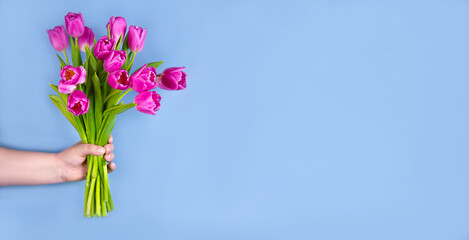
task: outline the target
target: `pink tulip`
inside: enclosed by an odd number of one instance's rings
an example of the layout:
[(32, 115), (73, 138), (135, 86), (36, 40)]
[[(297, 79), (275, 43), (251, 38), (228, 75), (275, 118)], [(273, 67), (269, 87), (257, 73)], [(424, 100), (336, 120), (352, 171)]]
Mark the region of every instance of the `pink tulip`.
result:
[(108, 29), (109, 27), (111, 39), (115, 40), (116, 42), (119, 40), (120, 36), (122, 36), (122, 40), (123, 42), (126, 31), (127, 23), (126, 25), (126, 20), (122, 17), (116, 17), (112, 16), (106, 26)]
[(126, 60), (126, 52), (122, 50), (121, 51), (113, 50), (112, 50), (105, 60), (104, 59), (103, 66), (104, 70), (108, 73), (110, 73), (121, 68), (122, 67)]
[(65, 17), (65, 23), (67, 31), (70, 36), (78, 38), (79, 37), (83, 34), (85, 30), (83, 18), (81, 13), (75, 13), (69, 12)]
[(141, 92), (148, 91), (157, 87), (158, 82), (157, 81), (157, 73), (155, 68), (150, 66), (151, 67), (146, 67), (147, 65), (146, 63), (144, 66), (139, 69), (130, 77), (131, 85), (132, 89), (140, 93)]
[(69, 44), (68, 38), (63, 26), (57, 26), (53, 29), (46, 30), (49, 36), (50, 41), (53, 47), (58, 51), (62, 52), (66, 50), (68, 48)]
[(141, 112), (148, 114), (157, 115), (154, 113), (160, 109), (160, 104), (161, 96), (157, 93), (155, 91), (151, 91), (149, 92), (144, 92), (140, 93), (135, 97), (134, 101), (137, 105), (136, 104), (136, 109)]
[(130, 50), (135, 53), (138, 52), (142, 51), (144, 45), (147, 32), (147, 29), (142, 29), (141, 27), (135, 26), (130, 26), (129, 28), (127, 45)]
[(115, 41), (111, 39), (110, 39), (106, 36), (102, 36), (97, 42), (95, 47), (94, 48), (94, 54), (97, 59), (101, 60), (105, 60), (110, 53), (111, 50), (113, 50), (115, 43)]
[(61, 79), (59, 83), (58, 88), (59, 92), (63, 93), (64, 94), (68, 94), (74, 91), (75, 90), (77, 85), (80, 84), (84, 83), (86, 80), (86, 71), (84, 67), (82, 66), (76, 68), (70, 65), (66, 65), (68, 66), (63, 67), (60, 72)]
[(130, 81), (129, 76), (127, 70), (121, 69), (110, 73), (107, 79), (108, 82), (111, 87), (118, 90), (125, 90), (129, 88), (130, 86)]
[(87, 112), (89, 108), (89, 100), (86, 96), (85, 93), (79, 90), (74, 90), (68, 97), (68, 101), (67, 106), (68, 110), (76, 116), (78, 116)]
[(95, 35), (92, 30), (91, 28), (85, 27), (85, 31), (84, 31), (83, 35), (78, 38), (78, 44), (80, 51), (84, 52), (86, 51), (85, 46), (86, 44), (90, 50), (93, 48), (94, 44)]
[(186, 77), (187, 77), (186, 73), (182, 71), (186, 68), (184, 67), (172, 67), (164, 70), (160, 77), (158, 79), (158, 86), (163, 89), (168, 90), (181, 90), (186, 88)]

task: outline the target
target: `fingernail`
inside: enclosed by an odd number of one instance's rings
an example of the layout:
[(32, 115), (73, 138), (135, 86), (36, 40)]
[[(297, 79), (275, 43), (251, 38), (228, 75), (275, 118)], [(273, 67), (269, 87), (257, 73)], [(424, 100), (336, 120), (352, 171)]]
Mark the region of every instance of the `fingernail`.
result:
[(98, 149), (98, 153), (103, 154), (105, 153), (105, 149), (101, 147), (99, 148)]

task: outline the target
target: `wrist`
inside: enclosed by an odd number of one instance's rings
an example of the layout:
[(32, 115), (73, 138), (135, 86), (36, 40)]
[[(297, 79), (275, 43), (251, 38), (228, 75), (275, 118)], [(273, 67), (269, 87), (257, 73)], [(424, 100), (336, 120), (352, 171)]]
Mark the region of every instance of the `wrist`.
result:
[(66, 182), (66, 180), (65, 167), (63, 162), (60, 158), (59, 153), (55, 153), (53, 154), (52, 155), (52, 161), (54, 162), (53, 166), (55, 166), (56, 178), (56, 182), (59, 183)]

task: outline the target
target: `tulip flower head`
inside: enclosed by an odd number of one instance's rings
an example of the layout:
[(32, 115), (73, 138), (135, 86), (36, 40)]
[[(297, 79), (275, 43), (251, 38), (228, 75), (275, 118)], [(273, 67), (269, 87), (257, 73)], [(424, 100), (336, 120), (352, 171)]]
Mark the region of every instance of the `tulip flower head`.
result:
[(81, 36), (84, 33), (85, 29), (83, 18), (81, 13), (75, 13), (69, 12), (65, 17), (65, 23), (68, 34), (73, 37), (77, 38)]
[(129, 28), (127, 44), (129, 49), (134, 53), (142, 51), (143, 47), (144, 47), (147, 30), (137, 26), (130, 26)]
[(65, 51), (68, 47), (69, 43), (67, 35), (63, 26), (57, 26), (53, 29), (46, 30), (49, 36), (49, 39), (52, 45), (56, 50), (61, 52)]
[(115, 50), (111, 50), (109, 54), (106, 58), (103, 63), (103, 67), (107, 73), (110, 73), (121, 68), (125, 62), (126, 60), (126, 52), (122, 50), (120, 51)]
[(131, 85), (132, 89), (137, 92), (141, 93), (142, 92), (151, 90), (157, 87), (158, 82), (157, 81), (157, 73), (155, 68), (150, 66), (151, 67), (147, 67), (147, 64), (146, 64), (139, 69), (130, 77)]
[(84, 31), (83, 35), (78, 38), (78, 44), (80, 51), (85, 52), (85, 45), (87, 45), (89, 49), (92, 49), (94, 45), (95, 34), (93, 32), (91, 28), (85, 27), (85, 31)]
[(112, 16), (106, 26), (108, 29), (109, 27), (111, 39), (115, 40), (117, 42), (122, 35), (122, 40), (123, 42), (126, 31), (127, 25), (126, 20), (122, 17), (116, 17)]
[(78, 116), (87, 112), (89, 108), (89, 98), (88, 100), (85, 94), (85, 93), (79, 90), (74, 90), (68, 97), (67, 106), (68, 110), (76, 116)]
[(164, 70), (160, 77), (158, 79), (158, 86), (163, 89), (168, 90), (181, 90), (186, 88), (186, 77), (187, 77), (186, 73), (182, 71), (186, 68), (184, 67), (172, 67)]
[(129, 88), (130, 86), (130, 79), (127, 70), (121, 69), (110, 73), (107, 79), (108, 82), (111, 87), (118, 90), (125, 90)]
[(161, 97), (159, 94), (154, 91), (148, 91), (150, 92), (145, 92), (139, 93), (135, 98), (133, 102), (137, 104), (135, 108), (139, 111), (147, 114), (156, 115), (155, 112), (159, 110), (160, 109), (160, 105)]
[(96, 58), (100, 60), (105, 60), (110, 53), (113, 49), (115, 44), (115, 41), (113, 40), (108, 38), (107, 36), (102, 36), (97, 42), (95, 47), (94, 48), (94, 52), (93, 52)]
[(82, 66), (76, 68), (70, 65), (66, 65), (68, 66), (63, 67), (60, 72), (61, 79), (59, 83), (58, 88), (59, 92), (63, 93), (64, 94), (68, 94), (74, 91), (75, 90), (77, 85), (80, 84), (84, 83), (86, 80), (86, 71), (84, 67)]

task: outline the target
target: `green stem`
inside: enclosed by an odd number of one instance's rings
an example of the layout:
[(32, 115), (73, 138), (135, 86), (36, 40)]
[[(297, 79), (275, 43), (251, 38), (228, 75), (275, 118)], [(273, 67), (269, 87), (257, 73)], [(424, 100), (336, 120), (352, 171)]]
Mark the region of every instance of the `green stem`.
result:
[(79, 64), (78, 64), (79, 66), (84, 64), (83, 63), (81, 56), (81, 52), (78, 45), (78, 38), (75, 38), (75, 43), (77, 58)]
[(102, 168), (104, 184), (104, 201), (109, 201), (108, 194), (107, 194), (109, 190), (109, 186), (108, 175), (107, 165), (106, 161), (103, 161)]
[(93, 211), (94, 212), (92, 208), (93, 208), (94, 196), (97, 174), (97, 167), (94, 160), (95, 160), (94, 156), (91, 156), (91, 179), (90, 190), (89, 192), (87, 202), (88, 200), (87, 211), (87, 216), (92, 216)]
[(106, 103), (111, 97), (120, 92), (122, 91), (116, 89), (112, 89), (110, 94), (108, 94), (103, 102)]
[(127, 93), (131, 91), (131, 88), (129, 88), (129, 89), (122, 93), (122, 94), (117, 100), (115, 104), (119, 103), (119, 102)]
[(86, 177), (85, 190), (85, 198), (84, 203), (85, 201), (84, 210), (84, 214), (86, 217), (90, 217), (91, 216), (87, 213), (88, 205), (88, 201), (87, 201), (89, 194), (90, 188), (91, 170), (91, 165), (92, 167), (91, 160), (91, 155), (87, 155), (87, 165), (88, 169)]
[(108, 195), (109, 201), (107, 202), (109, 206), (108, 208), (108, 212), (112, 211), (114, 208), (112, 197), (110, 191), (108, 191)]
[(63, 52), (66, 59), (67, 65), (70, 65), (68, 57), (65, 50)]
[(135, 57), (136, 53), (133, 53), (131, 59), (131, 60), (128, 66), (127, 67), (127, 71), (131, 71), (130, 70), (133, 64)]
[(101, 192), (100, 194), (101, 186), (101, 178), (99, 177), (97, 177), (96, 184), (96, 192), (95, 196), (96, 204), (96, 212), (98, 217), (101, 217)]

